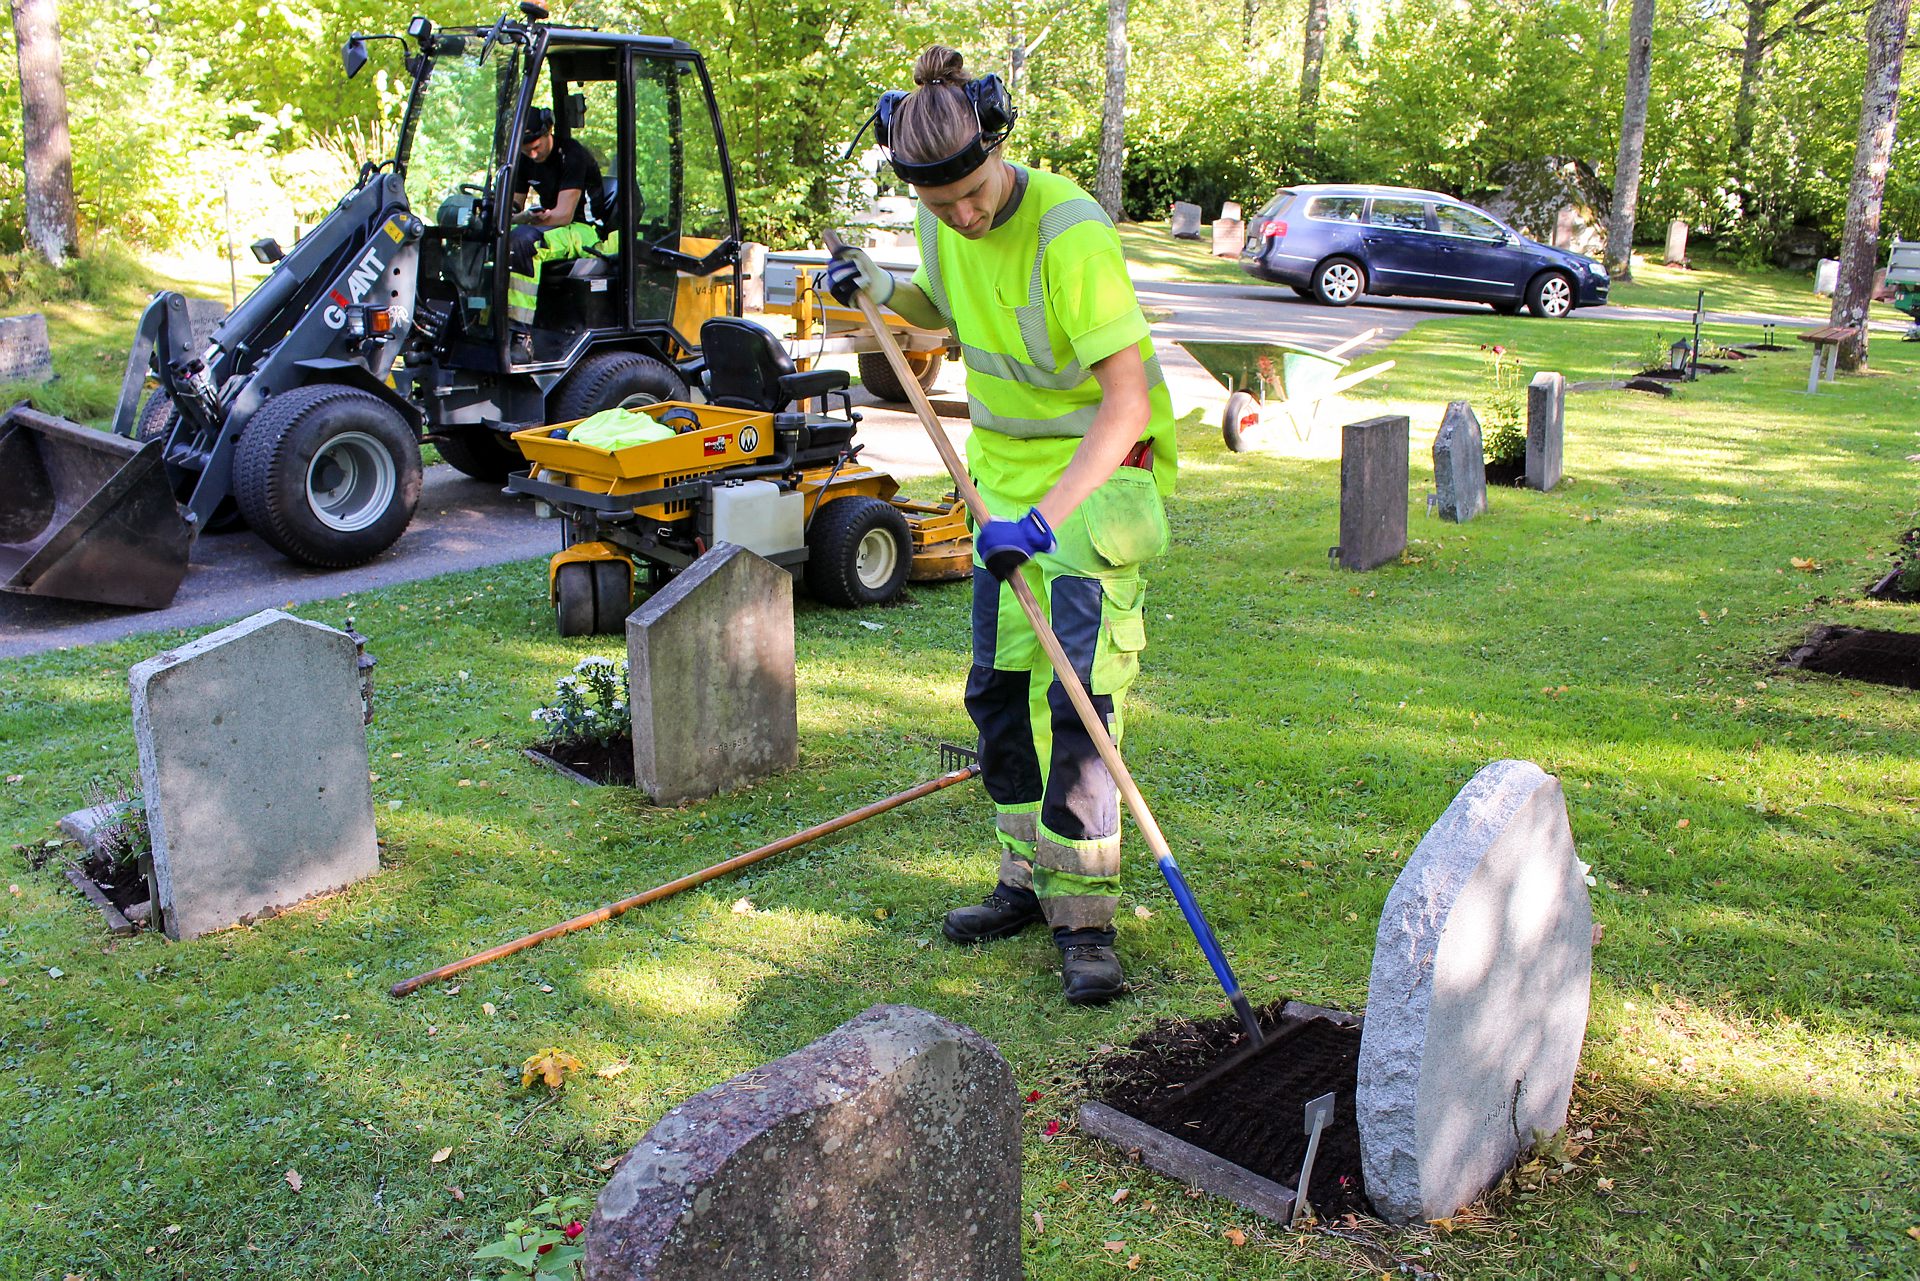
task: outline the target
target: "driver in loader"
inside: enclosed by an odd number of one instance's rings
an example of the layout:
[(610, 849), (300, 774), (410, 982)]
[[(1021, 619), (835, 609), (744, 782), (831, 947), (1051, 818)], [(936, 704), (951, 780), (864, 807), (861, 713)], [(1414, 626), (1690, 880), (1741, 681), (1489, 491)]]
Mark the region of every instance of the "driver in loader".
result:
[(970, 77), (958, 52), (936, 44), (914, 66), (915, 92), (884, 96), (875, 115), (890, 162), (919, 195), (920, 269), (901, 281), (851, 247), (828, 268), (828, 287), (845, 302), (856, 288), (921, 328), (950, 328), (964, 345), (970, 418), (968, 468), (993, 518), (976, 536), (971, 668), (964, 701), (979, 731), (983, 782), (997, 810), (999, 881), (983, 902), (949, 912), (942, 932), (961, 945), (1002, 938), (1044, 921), (1061, 950), (1064, 996), (1072, 1004), (1107, 1003), (1125, 990), (1113, 925), (1121, 885), (1118, 789), (1005, 580), (1024, 575), (1117, 744), (1122, 734), (1122, 703), (1145, 645), (1143, 564), (1166, 551), (1170, 537), (1161, 495), (1171, 491), (1177, 462), (1170, 400), (1113, 226), (1099, 205), (1067, 178), (1007, 162), (1000, 147), (1016, 115), (997, 77)]
[[(513, 197), (513, 230), (510, 236), (508, 302), (512, 357), (516, 361), (531, 359), (531, 332), (536, 311), (541, 270), (545, 262), (578, 259), (598, 249), (602, 239), (590, 214), (587, 193), (602, 192), (601, 168), (586, 147), (572, 138), (555, 138), (552, 110), (537, 108), (528, 112), (521, 140), (521, 157)], [(539, 207), (526, 208), (529, 189), (540, 196)]]

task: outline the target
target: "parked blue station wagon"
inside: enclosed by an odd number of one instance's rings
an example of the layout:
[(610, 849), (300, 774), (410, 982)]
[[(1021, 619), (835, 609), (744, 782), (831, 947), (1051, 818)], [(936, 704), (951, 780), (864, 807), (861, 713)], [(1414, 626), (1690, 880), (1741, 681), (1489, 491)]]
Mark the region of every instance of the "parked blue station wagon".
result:
[(1304, 185), (1283, 189), (1249, 221), (1247, 239), (1239, 259), (1243, 269), (1256, 278), (1290, 285), (1299, 295), (1343, 307), (1362, 295), (1410, 295), (1483, 302), (1511, 315), (1525, 305), (1535, 316), (1559, 317), (1606, 301), (1609, 282), (1603, 265), (1588, 257), (1531, 241), (1484, 211), (1444, 195), (1412, 189), (1354, 185)]

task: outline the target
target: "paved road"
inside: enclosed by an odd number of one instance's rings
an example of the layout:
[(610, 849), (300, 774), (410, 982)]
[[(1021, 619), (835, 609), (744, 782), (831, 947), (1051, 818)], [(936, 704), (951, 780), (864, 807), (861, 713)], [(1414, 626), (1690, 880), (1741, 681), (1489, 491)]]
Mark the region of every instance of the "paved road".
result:
[[(548, 554), (558, 538), (552, 523), (533, 518), (530, 505), (441, 465), (429, 468), (418, 517), (395, 546), (368, 565), (345, 571), (314, 571), (289, 562), (246, 533), (207, 537), (196, 547), (192, 566), (173, 605), (159, 612), (0, 594), (0, 659), (119, 638), (144, 632), (204, 626), (289, 602), (305, 603), (421, 578)], [(1248, 281), (1245, 285), (1142, 282), (1138, 288), (1143, 305), (1172, 313), (1153, 327), (1176, 408), (1202, 407), (1205, 422), (1217, 419), (1227, 393), (1176, 345), (1182, 339), (1255, 335), (1265, 339), (1327, 346), (1377, 326), (1381, 333), (1349, 354), (1360, 355), (1385, 345), (1425, 318), (1488, 313), (1476, 304), (1369, 298), (1349, 308), (1326, 308), (1299, 300), (1289, 290)], [(867, 403), (861, 407), (865, 460), (904, 479), (940, 473), (942, 465), (912, 414)], [(966, 434), (958, 371), (949, 366), (935, 395), (956, 445)], [(1679, 320), (1690, 313), (1608, 306), (1580, 314), (1597, 318)], [(1809, 318), (1712, 314), (1713, 322), (1800, 324)]]

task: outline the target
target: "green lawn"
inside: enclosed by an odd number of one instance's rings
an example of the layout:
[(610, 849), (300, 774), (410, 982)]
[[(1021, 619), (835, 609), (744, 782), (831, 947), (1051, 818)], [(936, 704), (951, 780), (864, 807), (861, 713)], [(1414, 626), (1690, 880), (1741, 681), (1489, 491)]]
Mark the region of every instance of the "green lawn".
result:
[[(1422, 515), (1440, 403), (1480, 388), (1483, 344), (1511, 345), (1529, 366), (1602, 377), (1644, 345), (1644, 325), (1572, 320), (1550, 326), (1490, 316), (1423, 324), (1393, 346), (1392, 398), (1414, 402), (1411, 542), (1404, 563), (1363, 576), (1334, 572), (1338, 463), (1223, 451), (1209, 413), (1188, 415), (1173, 552), (1154, 574), (1146, 668), (1127, 720), (1130, 765), (1255, 997), (1362, 1006), (1378, 909), (1402, 861), (1473, 771), (1497, 757), (1528, 757), (1561, 776), (1581, 853), (1597, 874), (1594, 1010), (1570, 1121), (1581, 1149), (1568, 1171), (1430, 1231), (1289, 1234), (1145, 1173), (1074, 1131), (1082, 1065), (1160, 1019), (1223, 1008), (1169, 895), (1130, 834), (1120, 944), (1136, 993), (1107, 1010), (1066, 1009), (1040, 936), (961, 953), (939, 940), (940, 914), (985, 889), (993, 868), (988, 808), (977, 788), (954, 789), (757, 868), (394, 1003), (389, 983), (825, 819), (936, 773), (935, 743), (971, 737), (962, 712), (966, 589), (920, 588), (903, 607), (859, 614), (799, 606), (801, 766), (746, 792), (673, 811), (565, 783), (519, 756), (552, 679), (613, 644), (555, 639), (539, 562), (458, 575), (302, 609), (331, 623), (352, 612), (380, 659), (372, 752), (385, 871), (342, 894), (194, 944), (113, 940), (61, 878), (8, 854), (0, 932), (0, 1276), (467, 1276), (471, 1252), (545, 1195), (596, 1191), (608, 1166), (675, 1102), (817, 1037), (874, 1002), (907, 1001), (969, 1024), (997, 1042), (1037, 1101), (1026, 1108), (1026, 1264), (1036, 1281), (1377, 1276), (1409, 1264), (1453, 1277), (1910, 1277), (1920, 1270), (1920, 992), (1915, 797), (1920, 795), (1920, 714), (1913, 693), (1781, 672), (1774, 661), (1817, 620), (1917, 629), (1916, 609), (1863, 598), (1915, 511), (1916, 353), (1877, 343), (1874, 372), (1808, 399), (1795, 355), (1752, 361), (1664, 400), (1601, 393), (1569, 401), (1566, 486), (1551, 495), (1500, 489), (1486, 518), (1459, 528)], [(40, 843), (92, 780), (135, 770), (125, 668), (182, 637), (174, 633), (0, 664), (0, 830), (8, 843)], [(553, 1045), (588, 1065), (555, 1102), (518, 1086), (521, 1060)]]

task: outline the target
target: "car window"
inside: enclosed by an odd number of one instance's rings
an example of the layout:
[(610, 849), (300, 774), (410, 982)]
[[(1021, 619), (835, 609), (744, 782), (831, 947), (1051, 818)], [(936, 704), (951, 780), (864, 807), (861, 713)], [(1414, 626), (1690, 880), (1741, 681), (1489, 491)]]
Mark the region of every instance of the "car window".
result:
[(1370, 223), (1375, 226), (1422, 231), (1427, 230), (1426, 212), (1427, 202), (1415, 199), (1393, 198), (1374, 198), (1371, 203)]
[(1283, 189), (1270, 200), (1259, 212), (1257, 217), (1268, 218), (1279, 215), (1288, 205), (1297, 193), (1289, 189)]
[(1357, 223), (1361, 221), (1365, 198), (1352, 196), (1323, 196), (1312, 199), (1307, 210), (1307, 216), (1330, 221)]
[(1451, 234), (1491, 240), (1505, 234), (1502, 228), (1491, 218), (1478, 212), (1459, 206), (1439, 205), (1434, 208), (1440, 232)]

